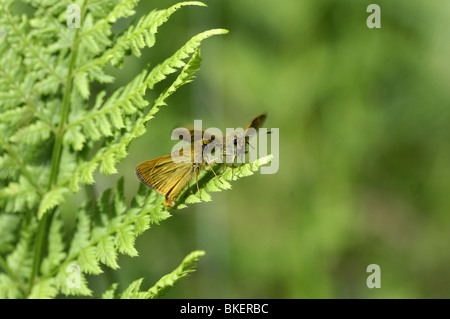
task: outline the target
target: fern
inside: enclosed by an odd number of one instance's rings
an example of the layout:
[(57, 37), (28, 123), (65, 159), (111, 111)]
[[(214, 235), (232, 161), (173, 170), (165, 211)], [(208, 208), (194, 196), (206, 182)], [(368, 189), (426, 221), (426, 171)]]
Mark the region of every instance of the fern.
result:
[[(158, 224), (171, 216), (163, 204), (164, 198), (142, 184), (130, 204), (124, 197), (124, 179), (120, 178), (115, 188), (106, 190), (98, 197), (85, 201), (76, 212), (76, 226), (73, 233), (67, 233), (60, 209), (68, 195), (79, 192), (81, 185), (93, 185), (95, 171), (108, 175), (117, 173), (117, 164), (128, 155), (127, 148), (132, 141), (145, 133), (147, 124), (163, 106), (167, 105), (167, 99), (182, 86), (192, 81), (201, 64), (200, 47), (203, 40), (213, 36), (228, 33), (223, 29), (211, 29), (195, 35), (169, 57), (149, 70), (145, 69), (127, 84), (109, 93), (102, 85), (115, 80), (106, 70), (108, 65), (120, 68), (125, 58), (130, 53), (139, 58), (143, 47), (155, 47), (158, 29), (176, 12), (185, 6), (206, 6), (198, 1), (181, 2), (167, 9), (155, 10), (142, 16), (115, 39), (111, 28), (120, 19), (133, 16), (139, 0), (80, 0), (81, 25), (79, 29), (71, 29), (66, 26), (68, 0), (23, 0), (34, 9), (32, 16), (14, 13), (15, 0), (0, 0), (0, 64), (0, 209), (0, 298), (53, 298), (59, 296), (93, 296), (86, 276), (101, 274), (105, 268), (119, 269), (118, 257), (120, 253), (133, 257), (138, 255), (135, 245), (136, 238), (150, 227)], [(141, 291), (142, 280), (136, 280), (119, 294), (116, 282), (103, 294), (103, 298), (157, 298), (193, 270), (197, 260), (205, 253), (198, 251), (187, 256), (180, 266), (147, 290)], [(231, 172), (227, 168), (219, 184), (207, 169), (200, 178), (202, 200), (209, 200), (208, 193), (230, 188)], [(172, 82), (165, 83), (161, 94), (151, 101), (145, 100), (146, 93), (173, 73), (178, 74)], [(180, 198), (175, 209), (200, 200), (191, 185)], [(234, 179), (252, 174), (249, 163), (234, 169)], [(95, 83), (104, 89), (94, 95), (91, 86)], [(254, 164), (256, 168), (271, 159), (265, 158)]]
[(254, 175), (254, 170), (259, 168), (261, 166), (270, 163), (272, 159), (272, 155), (267, 155), (267, 156), (257, 159), (256, 162), (244, 164), (234, 168), (226, 166), (215, 165), (213, 168), (214, 170), (226, 168), (221, 174), (220, 180), (216, 178), (212, 178), (214, 173), (208, 170), (204, 171), (200, 173), (198, 179), (200, 194), (195, 183), (182, 192), (175, 206), (178, 210), (187, 207), (187, 204), (198, 203), (202, 201), (207, 202), (212, 200), (211, 195), (207, 192), (219, 192), (219, 191), (231, 189), (231, 185), (228, 181), (233, 181), (244, 177)]
[[(161, 297), (164, 293), (178, 281), (186, 276), (193, 271), (199, 258), (200, 258), (206, 253), (203, 251), (195, 251), (190, 253), (174, 271), (164, 276), (152, 287), (146, 291), (140, 291), (140, 287), (142, 283), (142, 278), (133, 282), (120, 296), (121, 299), (152, 299)], [(105, 298), (112, 298), (111, 292), (108, 294), (102, 296)]]

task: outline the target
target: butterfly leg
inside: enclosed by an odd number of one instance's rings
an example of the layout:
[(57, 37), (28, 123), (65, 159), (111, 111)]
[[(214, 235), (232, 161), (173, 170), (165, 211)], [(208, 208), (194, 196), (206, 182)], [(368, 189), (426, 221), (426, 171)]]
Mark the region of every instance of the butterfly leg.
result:
[(231, 180), (233, 180), (233, 175), (234, 163), (236, 156), (235, 154), (233, 157), (233, 161), (231, 166), (226, 163), (228, 162), (223, 162), (224, 166), (223, 164), (223, 168), (221, 176), (223, 175), (226, 170), (227, 167), (231, 167), (232, 171), (232, 175)]
[(231, 181), (232, 179), (233, 181), (234, 175), (234, 162), (233, 162), (231, 167), (232, 171)]
[(220, 175), (220, 177), (222, 177), (226, 169), (227, 165), (225, 161), (223, 159), (223, 154), (220, 155), (221, 163), (223, 163), (222, 167), (222, 171)]
[(220, 176), (222, 177), (226, 170), (226, 168), (230, 167), (232, 166), (230, 166), (225, 163), (224, 162), (222, 168), (223, 166), (222, 171), (222, 172)]
[(217, 175), (209, 162), (207, 162), (208, 165), (214, 174), (215, 176), (219, 181), (219, 182), (223, 184), (223, 183)]
[(195, 172), (195, 176), (197, 188), (200, 200), (202, 200), (201, 195), (201, 193), (199, 189), (198, 180), (198, 169), (196, 168)]

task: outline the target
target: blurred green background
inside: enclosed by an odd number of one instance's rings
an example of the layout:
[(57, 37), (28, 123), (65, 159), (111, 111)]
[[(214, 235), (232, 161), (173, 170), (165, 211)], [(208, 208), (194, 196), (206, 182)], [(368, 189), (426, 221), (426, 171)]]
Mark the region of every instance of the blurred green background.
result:
[[(118, 176), (97, 176), (97, 191), (113, 186), (120, 175), (124, 175), (129, 201), (135, 195), (139, 183), (133, 168), (142, 161), (169, 153), (176, 142), (169, 139), (172, 128), (193, 124), (193, 119), (203, 119), (203, 127), (243, 127), (259, 113), (268, 112), (266, 128), (280, 128), (280, 164), (278, 173), (273, 175), (256, 174), (233, 183), (233, 190), (212, 194), (213, 202), (192, 205), (188, 208), (174, 212), (172, 217), (149, 230), (137, 240), (138, 258), (120, 257), (121, 270), (90, 278), (94, 291), (101, 294), (112, 281), (118, 281), (122, 290), (133, 280), (144, 277), (143, 288), (149, 287), (163, 275), (173, 270), (189, 252), (200, 248), (207, 252), (195, 273), (178, 283), (165, 297), (172, 298), (450, 298), (450, 256), (448, 241), (450, 230), (450, 32), (450, 2), (446, 0), (421, 1), (403, 0), (390, 1), (336, 0), (233, 1), (205, 0), (209, 8), (187, 7), (179, 11), (159, 31), (155, 48), (144, 50), (143, 58), (128, 57), (122, 70), (110, 70), (120, 78), (110, 89), (125, 84), (149, 63), (153, 66), (171, 55), (192, 36), (201, 31), (214, 28), (227, 28), (230, 34), (209, 39), (202, 44), (202, 66), (194, 82), (180, 89), (148, 125), (148, 132), (130, 145), (128, 157), (120, 164)], [(381, 8), (381, 29), (368, 29), (366, 6), (376, 2)], [(381, 289), (369, 289), (366, 284), (368, 264), (378, 264), (381, 268)], [(140, 16), (156, 8), (167, 8), (177, 1), (142, 1), (138, 9)], [(149, 96), (149, 101), (168, 84), (162, 83)], [(78, 198), (73, 198), (66, 208), (79, 205)], [(117, 33), (125, 26), (125, 22), (116, 26)]]

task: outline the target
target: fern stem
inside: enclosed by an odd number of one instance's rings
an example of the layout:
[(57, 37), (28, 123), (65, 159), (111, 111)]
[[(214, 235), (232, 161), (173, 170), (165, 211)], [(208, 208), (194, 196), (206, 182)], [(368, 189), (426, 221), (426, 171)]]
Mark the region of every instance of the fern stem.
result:
[(54, 210), (44, 215), (40, 222), (38, 227), (38, 231), (36, 235), (34, 250), (33, 266), (30, 278), (28, 290), (28, 295), (31, 291), (34, 283), (34, 280), (37, 275), (39, 271), (42, 259), (43, 251), (46, 244), (46, 235), (48, 231), (51, 219)]
[[(77, 57), (79, 42), (79, 34), (81, 28), (77, 28), (75, 32), (74, 40), (72, 47), (68, 70), (66, 75), (60, 119), (57, 130), (55, 134), (55, 140), (52, 153), (50, 176), (47, 191), (50, 191), (57, 181), (59, 171), (65, 127), (68, 118), (70, 105), (70, 99), (73, 80), (73, 70), (74, 70)], [(39, 224), (38, 231), (36, 235), (35, 248), (32, 270), (29, 285), (29, 291), (30, 293), (36, 276), (38, 275), (46, 242), (48, 230), (56, 208), (55, 208), (44, 215)], [(81, 17), (84, 17), (85, 6), (86, 2), (83, 2), (81, 13), (82, 11)]]
[(55, 141), (52, 154), (51, 169), (49, 182), (48, 187), (49, 191), (57, 181), (59, 170), (62, 147), (63, 138), (64, 134), (65, 124), (67, 120), (69, 112), (70, 101), (70, 97), (72, 85), (72, 71), (75, 64), (77, 54), (76, 54), (78, 46), (78, 28), (76, 33), (70, 61), (67, 76), (64, 92), (62, 106), (60, 121), (56, 132)]

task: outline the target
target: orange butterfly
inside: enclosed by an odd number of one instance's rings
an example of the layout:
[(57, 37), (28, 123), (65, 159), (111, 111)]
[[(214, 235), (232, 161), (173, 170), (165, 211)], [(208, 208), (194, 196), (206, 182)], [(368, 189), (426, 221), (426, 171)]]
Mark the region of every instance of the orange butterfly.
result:
[[(226, 138), (214, 138), (215, 143), (208, 139), (200, 139), (194, 140), (194, 131), (191, 129), (191, 150), (190, 154), (183, 154), (183, 149), (179, 150), (167, 155), (159, 157), (155, 159), (143, 162), (136, 167), (135, 171), (138, 178), (146, 185), (152, 188), (165, 197), (164, 205), (168, 208), (173, 207), (177, 198), (184, 189), (191, 181), (193, 177), (195, 177), (198, 193), (201, 198), (198, 182), (198, 174), (205, 168), (206, 164), (210, 167), (216, 177), (220, 180), (212, 168), (212, 164), (214, 164), (214, 159), (203, 158), (199, 164), (194, 161), (195, 154), (199, 149), (203, 150), (208, 146), (215, 146), (220, 149), (226, 142)], [(266, 115), (260, 115), (250, 122), (244, 130), (245, 135), (250, 127), (257, 129), (266, 119)], [(176, 157), (182, 160), (176, 164), (172, 159)], [(237, 137), (233, 140), (236, 149)], [(226, 155), (225, 149), (219, 155)], [(199, 136), (203, 137), (203, 133)]]

